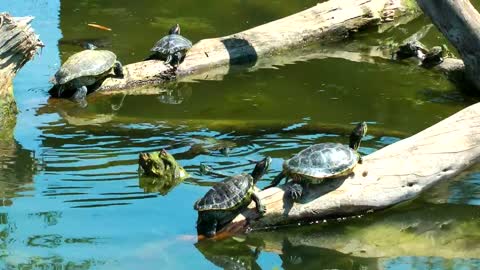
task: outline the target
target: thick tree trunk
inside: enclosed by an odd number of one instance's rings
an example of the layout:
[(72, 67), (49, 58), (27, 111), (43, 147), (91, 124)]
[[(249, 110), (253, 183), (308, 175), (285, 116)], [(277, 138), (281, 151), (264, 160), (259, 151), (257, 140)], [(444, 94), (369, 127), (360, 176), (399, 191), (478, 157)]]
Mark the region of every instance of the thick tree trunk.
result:
[(469, 0), (416, 0), (426, 15), (428, 15), (436, 26), (446, 37), (458, 51), (465, 64), (465, 78), (478, 89), (480, 88), (480, 15), (470, 2)]
[(226, 232), (232, 233), (241, 232), (246, 229), (246, 216), (250, 222), (250, 226), (254, 228), (264, 228), (301, 220), (315, 220), (330, 217), (342, 217), (366, 213), (378, 209), (383, 209), (416, 197), (423, 191), (442, 180), (449, 179), (461, 172), (469, 166), (478, 161), (480, 157), (480, 134), (477, 130), (480, 126), (480, 102), (467, 108), (431, 127), (413, 136), (388, 146), (364, 158), (363, 164), (358, 164), (351, 175), (342, 179), (326, 180), (323, 184), (311, 185), (302, 203), (292, 203), (285, 193), (286, 186), (268, 189), (260, 193), (260, 197), (267, 209), (266, 215), (258, 219), (258, 214), (251, 209), (238, 216), (234, 221), (225, 228)]
[(16, 108), (13, 93), (12, 82), (17, 72), (28, 60), (32, 59), (39, 48), (44, 46), (30, 25), (33, 17), (28, 17), (16, 18), (4, 13), (0, 13), (0, 109), (0, 120), (5, 115), (16, 111)]
[[(214, 69), (226, 69), (227, 73), (234, 65), (246, 67), (254, 67), (260, 59), (284, 52), (290, 49), (302, 47), (309, 43), (316, 42), (328, 42), (343, 39), (359, 29), (366, 26), (379, 23), (395, 14), (395, 18), (410, 13), (416, 8), (412, 0), (330, 0), (298, 13), (230, 36), (202, 40), (195, 44), (188, 53), (184, 61), (178, 68), (177, 77), (189, 76), (194, 74), (198, 76), (204, 72)], [(125, 79), (107, 78), (97, 90), (110, 90), (130, 88), (134, 86), (161, 83), (172, 78), (170, 66), (163, 65), (163, 61), (150, 60), (131, 64), (125, 66)]]

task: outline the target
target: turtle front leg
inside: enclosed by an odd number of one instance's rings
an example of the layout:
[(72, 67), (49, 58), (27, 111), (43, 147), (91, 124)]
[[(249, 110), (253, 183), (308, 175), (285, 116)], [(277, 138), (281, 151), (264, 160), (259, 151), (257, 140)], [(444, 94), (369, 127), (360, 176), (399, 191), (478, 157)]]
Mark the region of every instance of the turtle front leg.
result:
[(177, 52), (175, 53), (176, 63), (176, 67), (178, 67), (183, 60), (185, 56), (185, 54), (184, 53), (180, 51), (181, 52)]
[(164, 63), (166, 64), (170, 64), (173, 59), (173, 56), (172, 55), (168, 55)]
[(266, 207), (262, 204), (260, 199), (256, 193), (253, 193), (252, 195), (252, 199), (255, 203), (256, 205), (256, 209), (259, 213), (261, 217), (262, 216), (266, 213)]
[(124, 76), (123, 66), (122, 65), (120, 61), (116, 61), (114, 65), (114, 72), (115, 76), (119, 78), (123, 78)]
[(302, 185), (298, 183), (295, 183), (288, 187), (288, 194), (292, 199), (293, 201), (298, 202), (301, 197), (302, 197), (303, 193), (303, 189), (304, 189)]
[(86, 95), (87, 97), (88, 90), (86, 86), (80, 86), (82, 87), (78, 87), (75, 92), (72, 96), (71, 98), (74, 102), (78, 103), (81, 108), (86, 108), (88, 104), (86, 100)]

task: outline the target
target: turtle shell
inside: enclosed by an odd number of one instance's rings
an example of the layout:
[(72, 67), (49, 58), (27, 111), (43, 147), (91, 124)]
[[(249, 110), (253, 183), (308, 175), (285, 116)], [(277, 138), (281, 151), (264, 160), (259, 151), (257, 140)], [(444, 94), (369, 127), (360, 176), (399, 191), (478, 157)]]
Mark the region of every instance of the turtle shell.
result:
[(96, 76), (104, 73), (114, 66), (116, 59), (116, 55), (112, 52), (105, 50), (84, 50), (73, 55), (69, 57), (65, 63), (61, 67), (55, 75), (56, 84), (64, 84), (74, 79), (86, 76)]
[(166, 36), (162, 38), (151, 48), (151, 52), (155, 52), (159, 53), (163, 55), (170, 55), (183, 50), (187, 50), (191, 48), (193, 44), (189, 40), (182, 36), (177, 34), (172, 34)]
[(356, 151), (345, 145), (337, 143), (322, 143), (320, 144), (313, 145), (303, 150), (290, 159), (286, 160), (283, 165), (284, 170), (291, 175), (299, 175), (311, 180), (340, 176), (351, 171), (357, 163), (359, 157)]
[(253, 193), (254, 187), (253, 177), (250, 174), (245, 173), (229, 177), (221, 182), (217, 183), (206, 193), (204, 197), (197, 201), (194, 206), (194, 209), (199, 211), (216, 210), (227, 210), (232, 209), (239, 205), (247, 197)]

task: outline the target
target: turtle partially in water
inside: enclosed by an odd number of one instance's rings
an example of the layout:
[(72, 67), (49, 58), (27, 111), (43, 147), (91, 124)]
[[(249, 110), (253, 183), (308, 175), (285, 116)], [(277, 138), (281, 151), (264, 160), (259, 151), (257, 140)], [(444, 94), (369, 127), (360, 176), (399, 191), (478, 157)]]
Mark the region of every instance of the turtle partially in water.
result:
[(198, 235), (203, 235), (207, 237), (214, 237), (216, 233), (220, 229), (248, 206), (252, 200), (256, 203), (256, 209), (262, 216), (266, 211), (259, 198), (254, 191), (256, 182), (267, 172), (271, 162), (271, 157), (267, 157), (258, 162), (251, 174), (244, 173), (228, 177), (221, 182), (217, 183), (206, 193), (204, 197), (195, 202), (194, 209), (198, 211), (197, 228)]
[(289, 193), (292, 199), (296, 201), (303, 195), (303, 188), (302, 184), (319, 183), (328, 178), (336, 178), (342, 176), (348, 175), (358, 163), (362, 161), (360, 154), (357, 151), (360, 145), (362, 138), (366, 135), (367, 129), (367, 124), (361, 121), (353, 130), (350, 136), (350, 141), (349, 146), (337, 143), (322, 143), (313, 145), (303, 150), (283, 163), (283, 170), (274, 179), (270, 185), (264, 189), (277, 186), (284, 177), (287, 182), (290, 177), (295, 183), (289, 187)]
[(113, 52), (105, 50), (84, 50), (69, 57), (56, 73), (53, 80), (54, 86), (50, 91), (51, 95), (60, 97), (69, 96), (83, 107), (87, 106), (85, 98), (88, 92), (87, 87), (93, 85), (100, 80), (108, 76), (113, 71), (116, 77), (122, 77), (124, 76), (122, 64), (118, 61), (116, 56)]
[(177, 67), (183, 60), (185, 56), (187, 51), (192, 47), (191, 41), (179, 34), (181, 30), (179, 24), (176, 24), (169, 30), (168, 35), (163, 37), (155, 43), (155, 44), (150, 50), (152, 54), (144, 60), (159, 59), (164, 60), (166, 64), (170, 64), (174, 67)]

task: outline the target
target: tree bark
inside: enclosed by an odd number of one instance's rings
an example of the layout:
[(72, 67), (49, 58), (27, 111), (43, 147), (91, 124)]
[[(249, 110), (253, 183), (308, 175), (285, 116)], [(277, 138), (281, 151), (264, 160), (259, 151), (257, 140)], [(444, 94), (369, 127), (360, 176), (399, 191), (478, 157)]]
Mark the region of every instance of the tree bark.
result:
[(300, 220), (316, 220), (331, 217), (342, 217), (362, 214), (379, 209), (383, 209), (414, 198), (433, 185), (443, 180), (452, 178), (480, 159), (480, 134), (477, 130), (480, 126), (480, 102), (463, 110), (427, 129), (415, 135), (379, 150), (363, 158), (363, 164), (358, 164), (354, 169), (352, 174), (345, 178), (325, 180), (324, 184), (312, 185), (301, 203), (292, 203), (285, 193), (286, 186), (267, 189), (260, 193), (260, 197), (267, 209), (266, 214), (260, 218), (250, 204), (250, 209), (239, 215), (225, 228), (224, 232), (233, 233), (244, 232), (247, 228), (246, 217), (250, 222), (250, 226), (255, 229), (264, 228), (289, 223)]
[(465, 77), (476, 89), (480, 89), (480, 15), (470, 2), (469, 0), (417, 0), (420, 7), (431, 19), (436, 26), (452, 44), (458, 51), (465, 65)]
[(2, 116), (12, 113), (16, 111), (15, 101), (13, 95), (12, 81), (19, 69), (28, 61), (33, 58), (38, 49), (44, 46), (30, 25), (34, 17), (12, 17), (8, 14), (4, 13), (0, 13), (0, 109), (0, 119), (5, 118)]
[[(189, 51), (184, 61), (178, 68), (176, 72), (176, 78), (200, 74), (213, 69), (226, 68), (227, 73), (233, 66), (254, 67), (260, 59), (296, 48), (300, 48), (310, 43), (317, 42), (329, 42), (344, 39), (352, 33), (366, 26), (379, 23), (393, 15), (397, 17), (411, 13), (416, 7), (413, 0), (330, 0), (298, 13), (239, 33), (219, 38), (204, 39), (196, 43)], [(171, 75), (171, 67), (164, 65), (163, 61), (151, 60), (125, 65), (125, 79), (111, 78), (106, 79), (96, 91), (100, 91), (130, 88), (141, 85), (156, 84), (173, 79)]]

